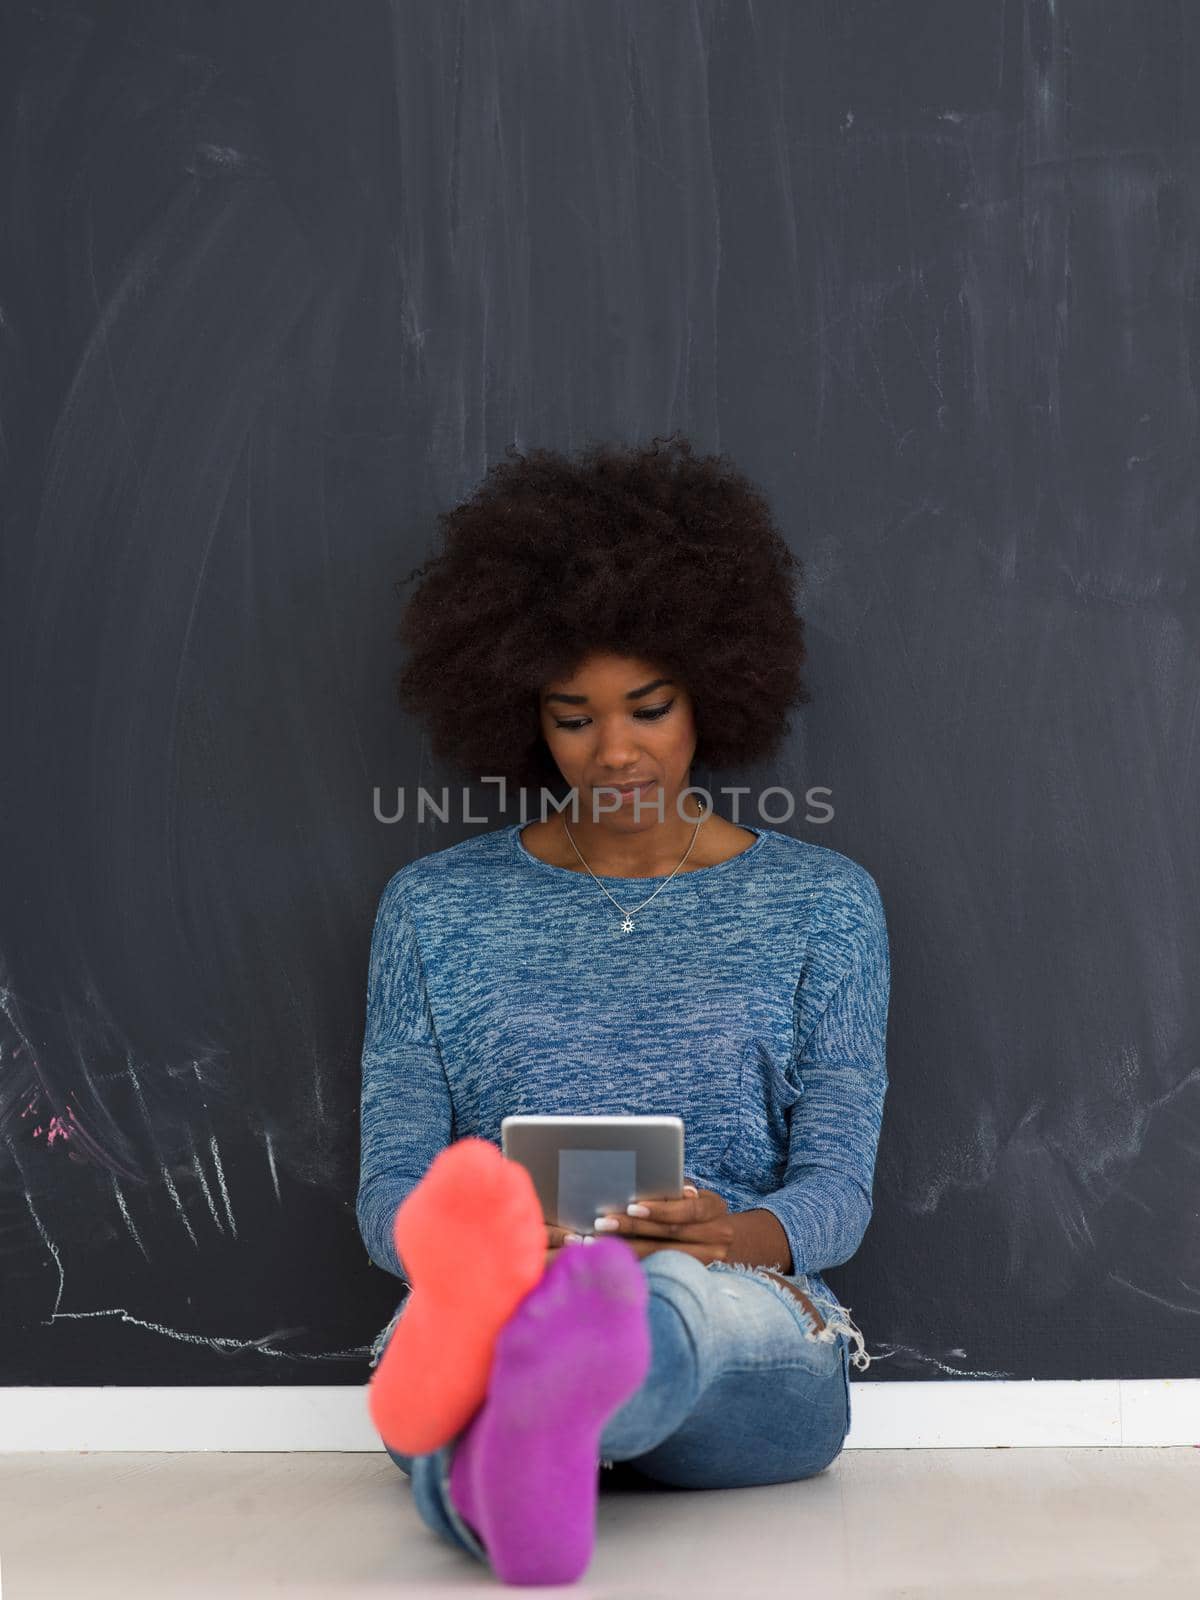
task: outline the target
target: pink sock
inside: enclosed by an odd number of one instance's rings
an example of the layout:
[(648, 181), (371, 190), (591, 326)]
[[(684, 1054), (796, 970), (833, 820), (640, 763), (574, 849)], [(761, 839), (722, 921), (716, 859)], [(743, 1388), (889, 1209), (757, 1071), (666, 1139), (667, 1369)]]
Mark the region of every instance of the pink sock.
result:
[(457, 1444), (451, 1465), (450, 1490), (454, 1505), (485, 1546), (495, 1575), (511, 1584), (549, 1584), (575, 1581), (589, 1565), (594, 1547), (598, 1492), (599, 1440), (608, 1419), (643, 1383), (650, 1363), (648, 1285), (638, 1257), (623, 1240), (610, 1238), (566, 1249), (521, 1302), (497, 1337), (486, 1401)]
[(426, 1454), (442, 1447), (465, 1427), (485, 1398), (495, 1338), (525, 1294), (539, 1281), (545, 1268), (546, 1230), (534, 1183), (527, 1169), (507, 1159), (489, 1142), (470, 1135), (439, 1151), (422, 1179), (396, 1211), (393, 1228), (397, 1249), (412, 1278), (411, 1297), (367, 1388), (369, 1414), (386, 1444), (406, 1455)]

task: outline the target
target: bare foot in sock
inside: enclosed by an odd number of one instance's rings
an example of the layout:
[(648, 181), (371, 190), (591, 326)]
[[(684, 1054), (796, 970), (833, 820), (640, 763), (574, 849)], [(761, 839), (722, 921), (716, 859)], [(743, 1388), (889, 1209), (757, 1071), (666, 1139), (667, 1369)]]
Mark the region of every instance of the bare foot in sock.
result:
[(527, 1295), (497, 1338), (486, 1402), (455, 1448), (450, 1475), (451, 1500), (484, 1545), (496, 1577), (511, 1584), (571, 1583), (588, 1567), (594, 1547), (598, 1491), (599, 1441), (608, 1418), (638, 1390), (648, 1372), (651, 1350), (647, 1309), (648, 1285), (638, 1257), (619, 1239), (598, 1239), (592, 1247), (569, 1249), (551, 1264), (538, 1286)]
[(545, 1268), (546, 1230), (536, 1190), (528, 1170), (505, 1158), (491, 1142), (471, 1136), (457, 1141), (438, 1153), (420, 1182), (397, 1209), (393, 1226), (396, 1249), (412, 1284), (410, 1300), (370, 1380), (367, 1403), (371, 1419), (387, 1445), (405, 1455), (430, 1454), (463, 1430), (484, 1400), (497, 1335), (524, 1296), (539, 1282)]

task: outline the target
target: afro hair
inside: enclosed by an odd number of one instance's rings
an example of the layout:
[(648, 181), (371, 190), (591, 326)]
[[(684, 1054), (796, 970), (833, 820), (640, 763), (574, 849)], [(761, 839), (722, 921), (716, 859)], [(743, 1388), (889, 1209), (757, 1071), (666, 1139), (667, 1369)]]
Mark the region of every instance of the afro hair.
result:
[(683, 680), (693, 703), (697, 734), (695, 762), (711, 769), (734, 769), (770, 755), (788, 731), (787, 710), (812, 699), (802, 678), (805, 627), (794, 603), (803, 569), (775, 526), (765, 497), (724, 456), (696, 455), (686, 439), (675, 435), (641, 446), (594, 445), (572, 459), (550, 449), (509, 450), (468, 498), (438, 518), (445, 547), (399, 585), (422, 579), (406, 605), (397, 635), (409, 655), (395, 682), (400, 704), (426, 724), (434, 754), (473, 779), (486, 775), (557, 794), (564, 780), (541, 734), (539, 694), (548, 682), (568, 676), (594, 651), (642, 658)]

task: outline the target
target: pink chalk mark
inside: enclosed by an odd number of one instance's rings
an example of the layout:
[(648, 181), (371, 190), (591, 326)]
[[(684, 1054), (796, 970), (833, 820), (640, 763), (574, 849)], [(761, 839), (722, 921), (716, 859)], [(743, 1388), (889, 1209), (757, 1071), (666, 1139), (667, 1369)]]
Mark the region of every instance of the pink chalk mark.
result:
[[(32, 1136), (36, 1138), (45, 1134), (47, 1148), (53, 1145), (56, 1139), (70, 1140), (72, 1130), (62, 1118), (54, 1114), (46, 1125), (40, 1123), (32, 1129)], [(36, 1106), (39, 1095), (37, 1091), (20, 1115), (24, 1117), (32, 1113)], [(68, 1105), (65, 1116), (72, 1122), (76, 1120), (72, 1109)]]

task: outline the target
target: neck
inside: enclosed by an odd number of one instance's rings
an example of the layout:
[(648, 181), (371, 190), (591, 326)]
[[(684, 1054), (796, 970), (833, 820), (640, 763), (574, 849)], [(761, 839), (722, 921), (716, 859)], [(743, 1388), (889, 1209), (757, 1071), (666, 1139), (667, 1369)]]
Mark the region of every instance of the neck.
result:
[(641, 824), (629, 823), (613, 825), (614, 819), (591, 820), (582, 816), (578, 822), (570, 821), (566, 813), (560, 814), (559, 822), (564, 850), (581, 872), (583, 865), (571, 844), (572, 840), (591, 871), (599, 876), (642, 877), (664, 876), (673, 872), (697, 836), (697, 827), (706, 813), (698, 797), (689, 796), (684, 809), (687, 814), (681, 818), (673, 805), (664, 807), (665, 819), (660, 823), (655, 812), (645, 811)]

